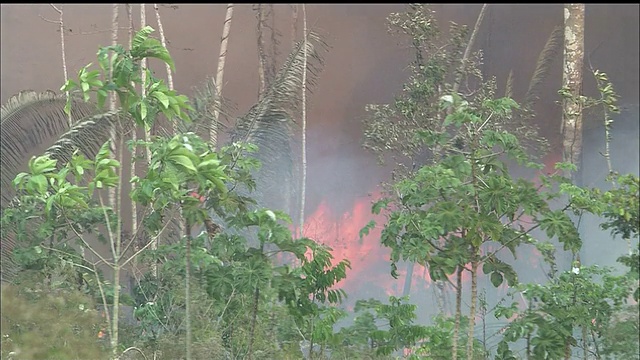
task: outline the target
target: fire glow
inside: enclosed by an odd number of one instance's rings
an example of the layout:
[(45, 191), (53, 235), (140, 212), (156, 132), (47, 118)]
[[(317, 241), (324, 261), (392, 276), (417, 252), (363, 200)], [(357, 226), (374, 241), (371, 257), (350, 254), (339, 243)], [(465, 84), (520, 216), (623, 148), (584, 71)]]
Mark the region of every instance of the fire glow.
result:
[[(332, 248), (332, 266), (345, 259), (349, 260), (351, 264), (351, 269), (347, 271), (347, 277), (336, 285), (349, 293), (357, 293), (362, 298), (373, 296), (377, 293), (384, 292), (388, 296), (401, 296), (407, 272), (406, 266), (398, 265), (398, 279), (394, 279), (390, 274), (390, 250), (380, 245), (380, 238), (382, 229), (386, 220), (383, 215), (372, 215), (371, 210), (371, 203), (382, 196), (377, 191), (368, 197), (356, 199), (351, 210), (340, 214), (333, 211), (327, 201), (323, 200), (314, 211), (306, 217), (304, 235)], [(428, 289), (432, 282), (426, 267), (415, 265), (411, 282), (411, 290)], [(545, 160), (545, 168), (541, 171), (544, 175), (553, 173), (555, 164), (559, 159), (559, 155), (551, 153)], [(530, 268), (538, 268), (541, 255), (535, 248), (529, 248), (527, 256)], [(361, 240), (359, 234), (360, 230), (371, 220), (376, 220), (376, 226)], [(462, 282), (467, 285), (470, 280), (469, 272), (463, 272)], [(501, 293), (506, 293), (507, 289), (505, 282), (497, 290)], [(451, 275), (449, 280), (455, 284), (455, 275)], [(522, 224), (526, 227), (532, 226), (526, 221)], [(491, 247), (484, 250), (491, 252)]]

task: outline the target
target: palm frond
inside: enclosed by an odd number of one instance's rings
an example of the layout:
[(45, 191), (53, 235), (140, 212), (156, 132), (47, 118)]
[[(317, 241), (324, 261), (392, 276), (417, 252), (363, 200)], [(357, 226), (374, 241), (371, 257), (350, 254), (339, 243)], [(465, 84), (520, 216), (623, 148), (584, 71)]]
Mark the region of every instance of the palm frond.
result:
[(536, 100), (537, 102), (540, 86), (547, 76), (549, 72), (552, 63), (561, 47), (563, 36), (562, 27), (555, 27), (548, 39), (538, 58), (536, 65), (536, 68), (530, 81), (528, 90), (525, 96), (523, 104), (527, 107), (531, 107)]
[[(88, 158), (93, 158), (98, 152), (103, 144), (109, 139), (111, 129), (115, 126), (124, 134), (133, 128), (134, 121), (124, 121), (120, 122), (120, 114), (117, 110), (108, 112), (88, 117), (79, 121), (68, 131), (60, 136), (58, 140), (43, 153), (48, 155), (53, 159), (57, 159), (59, 164), (63, 164), (69, 161), (73, 153), (76, 149), (80, 151)], [(117, 127), (118, 123), (122, 127)]]
[[(0, 109), (0, 166), (2, 170), (1, 178), (2, 194), (2, 201), (3, 207), (6, 200), (10, 200), (13, 195), (7, 190), (12, 189), (11, 182), (20, 170), (26, 166), (30, 157), (43, 150), (46, 145), (54, 142), (69, 129), (69, 117), (64, 111), (66, 100), (65, 95), (60, 95), (50, 91), (40, 93), (32, 91), (23, 91), (8, 100)], [(85, 103), (78, 99), (73, 99), (71, 107), (71, 118), (73, 122), (96, 113), (95, 105)]]
[[(267, 140), (260, 137), (265, 123), (276, 124), (282, 123), (289, 124), (289, 120), (294, 118), (293, 113), (300, 109), (304, 48), (304, 42), (298, 42), (290, 55), (279, 71), (274, 82), (266, 91), (259, 102), (253, 106), (245, 116), (238, 119), (235, 127), (232, 131), (232, 141), (251, 142), (256, 143), (256, 141)], [(323, 65), (322, 50), (326, 50), (327, 46), (316, 33), (308, 33), (307, 51), (309, 56), (307, 68), (307, 87), (310, 92), (316, 84), (318, 75)]]
[[(272, 84), (267, 88), (265, 93), (246, 115), (238, 119), (231, 133), (231, 140), (237, 142), (248, 142), (257, 145), (260, 151), (256, 155), (263, 165), (256, 175), (258, 201), (283, 210), (283, 199), (273, 197), (293, 190), (283, 188), (291, 185), (293, 181), (293, 172), (292, 137), (294, 129), (295, 119), (301, 107), (302, 73), (304, 69), (304, 42), (300, 41), (294, 46), (293, 50), (278, 72)], [(309, 92), (314, 88), (323, 65), (323, 52), (327, 50), (328, 46), (317, 33), (310, 32), (307, 36), (307, 88)], [(272, 195), (270, 201), (266, 198), (265, 194)]]
[[(181, 122), (178, 125), (178, 131), (182, 133), (187, 132), (192, 132), (200, 135), (205, 138), (209, 136), (211, 127), (215, 129), (220, 133), (230, 127), (219, 119), (228, 118), (229, 114), (233, 109), (230, 103), (223, 98), (218, 98), (215, 81), (213, 77), (208, 77), (205, 81), (203, 85), (195, 89), (195, 93), (191, 98), (191, 104), (194, 110), (189, 112), (191, 123)], [(214, 110), (218, 111), (218, 119), (214, 120)]]

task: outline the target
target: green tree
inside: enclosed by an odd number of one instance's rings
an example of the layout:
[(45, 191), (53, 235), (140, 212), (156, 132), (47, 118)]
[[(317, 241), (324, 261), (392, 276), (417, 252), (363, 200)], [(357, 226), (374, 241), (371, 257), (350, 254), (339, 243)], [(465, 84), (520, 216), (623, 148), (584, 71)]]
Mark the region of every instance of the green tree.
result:
[[(468, 359), (473, 359), (473, 329), (475, 325), (477, 294), (477, 279), (480, 269), (489, 276), (494, 286), (498, 286), (506, 280), (511, 287), (517, 284), (517, 273), (497, 254), (506, 247), (515, 256), (516, 247), (525, 244), (534, 245), (547, 254), (554, 248), (547, 241), (532, 239), (531, 232), (538, 228), (544, 230), (549, 238), (557, 237), (566, 250), (577, 251), (581, 244), (577, 230), (565, 211), (569, 208), (553, 210), (547, 201), (560, 197), (560, 193), (551, 187), (552, 180), (567, 181), (559, 177), (543, 178), (543, 186), (538, 186), (530, 181), (512, 178), (505, 159), (511, 159), (523, 166), (541, 168), (532, 162), (514, 135), (504, 130), (503, 124), (510, 120), (513, 108), (517, 108), (517, 104), (509, 98), (492, 99), (494, 91), (485, 89), (469, 100), (458, 94), (445, 95), (440, 100), (440, 107), (449, 113), (442, 122), (442, 131), (431, 130), (421, 131), (416, 134), (416, 140), (431, 148), (438, 148), (447, 151), (439, 163), (421, 167), (416, 173), (393, 185), (397, 196), (386, 198), (374, 204), (373, 211), (378, 214), (383, 208), (387, 209), (388, 220), (383, 229), (381, 240), (383, 245), (392, 249), (392, 273), (395, 277), (396, 261), (407, 260), (428, 267), (432, 280), (444, 280), (455, 273), (457, 278), (456, 324), (460, 321), (461, 273), (468, 270), (471, 274), (471, 286), (467, 354)], [(487, 250), (487, 244), (494, 244), (498, 250)]]

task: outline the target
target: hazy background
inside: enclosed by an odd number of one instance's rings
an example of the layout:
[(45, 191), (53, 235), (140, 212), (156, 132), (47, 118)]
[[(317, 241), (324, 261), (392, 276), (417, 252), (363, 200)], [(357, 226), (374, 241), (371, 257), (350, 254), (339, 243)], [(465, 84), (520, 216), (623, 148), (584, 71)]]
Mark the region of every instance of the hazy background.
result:
[[(388, 265), (375, 237), (371, 236), (360, 245), (356, 231), (368, 221), (370, 195), (387, 173), (376, 165), (375, 158), (361, 149), (361, 122), (366, 104), (390, 102), (407, 77), (406, 68), (410, 52), (400, 45), (401, 39), (387, 35), (385, 19), (390, 12), (402, 11), (403, 5), (312, 5), (306, 6), (309, 28), (324, 34), (331, 47), (316, 89), (309, 98), (308, 133), (308, 174), (306, 214), (315, 221), (321, 239), (342, 245), (343, 253), (352, 257), (354, 269), (348, 283), (354, 298), (380, 295), (384, 286), (375, 277), (390, 279)], [(586, 9), (585, 50), (585, 95), (596, 96), (594, 82), (588, 71), (589, 64), (608, 74), (621, 98), (624, 111), (613, 126), (612, 157), (618, 171), (638, 173), (639, 4), (621, 5), (587, 5)], [(1, 10), (1, 103), (20, 90), (58, 90), (63, 82), (58, 25), (42, 19), (58, 20), (58, 14), (47, 4), (25, 5), (3, 4)], [(510, 69), (515, 73), (515, 98), (521, 97), (526, 90), (539, 53), (554, 27), (562, 25), (562, 4), (547, 5), (490, 5), (476, 42), (476, 48), (483, 49), (485, 62), (483, 69), (487, 75), (495, 75), (503, 88)], [(176, 91), (189, 95), (215, 71), (226, 4), (161, 6), (160, 11), (169, 50), (174, 58), (177, 71), (174, 75)], [(237, 109), (233, 115), (243, 115), (256, 100), (258, 87), (256, 41), (256, 17), (251, 5), (237, 4), (232, 21), (225, 74), (224, 95)], [(84, 5), (64, 5), (67, 65), (71, 76), (75, 76), (80, 67), (94, 60), (98, 46), (110, 44), (111, 5)], [(562, 54), (558, 55), (542, 92), (536, 120), (544, 136), (549, 138), (557, 155), (560, 146), (560, 108), (556, 103), (561, 82)], [(603, 186), (607, 168), (602, 157), (604, 138), (601, 120), (586, 118), (584, 141), (584, 177), (586, 185)], [(611, 264), (628, 246), (621, 241), (611, 243), (605, 233), (599, 232), (595, 219), (582, 219), (581, 228), (586, 237), (583, 263)], [(443, 31), (447, 31), (448, 21), (473, 26), (482, 4), (464, 5), (435, 4), (431, 7), (436, 11)], [(277, 28), (282, 33), (280, 53), (287, 54), (290, 48), (291, 10), (288, 5), (276, 5)], [(122, 5), (120, 17), (121, 29), (119, 43), (126, 43), (126, 13)], [(153, 7), (147, 4), (147, 23), (157, 29)], [(138, 29), (139, 6), (133, 5), (133, 15)], [(164, 75), (164, 67), (155, 66), (158, 75)], [(402, 277), (392, 288), (401, 290)]]

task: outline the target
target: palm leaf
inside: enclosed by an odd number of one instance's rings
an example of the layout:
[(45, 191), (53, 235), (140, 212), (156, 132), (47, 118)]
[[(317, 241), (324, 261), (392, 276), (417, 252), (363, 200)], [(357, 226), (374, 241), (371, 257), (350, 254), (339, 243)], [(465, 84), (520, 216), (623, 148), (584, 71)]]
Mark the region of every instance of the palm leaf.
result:
[[(260, 148), (256, 157), (262, 162), (262, 167), (255, 176), (258, 185), (257, 201), (273, 207), (286, 210), (287, 204), (283, 204), (283, 199), (276, 198), (278, 194), (282, 195), (291, 192), (292, 188), (286, 189), (292, 183), (293, 177), (292, 137), (294, 120), (300, 109), (301, 103), (302, 75), (304, 68), (304, 41), (296, 44), (291, 53), (276, 75), (275, 79), (258, 102), (249, 111), (246, 115), (238, 119), (231, 133), (231, 141), (254, 143)], [(328, 48), (317, 33), (309, 33), (307, 37), (307, 88), (310, 93), (316, 82), (323, 65), (322, 53)], [(270, 199), (266, 198), (265, 194), (271, 194)]]
[(536, 65), (536, 68), (531, 79), (528, 90), (525, 96), (523, 104), (530, 109), (534, 102), (538, 100), (538, 94), (542, 83), (547, 76), (552, 63), (561, 47), (563, 36), (562, 27), (555, 27), (548, 39), (543, 49), (539, 55)]
[[(11, 182), (18, 173), (25, 168), (30, 157), (43, 150), (44, 146), (52, 143), (69, 129), (69, 117), (64, 111), (66, 96), (57, 94), (51, 91), (40, 93), (32, 91), (23, 91), (8, 100), (0, 109), (0, 125), (1, 129), (0, 142), (0, 157), (2, 196), (2, 207), (13, 197)], [(95, 106), (74, 98), (71, 107), (71, 118), (73, 122), (91, 115), (96, 112)]]
[[(201, 135), (204, 139), (209, 136), (211, 128), (215, 128), (219, 132), (228, 129), (228, 125), (220, 121), (220, 119), (229, 117), (228, 113), (232, 110), (231, 105), (223, 98), (218, 99), (217, 91), (215, 81), (212, 77), (208, 77), (205, 81), (203, 85), (196, 89), (194, 94), (190, 102), (194, 110), (189, 112), (190, 123), (180, 121), (178, 124), (178, 131), (181, 133), (192, 132)], [(214, 108), (218, 111), (218, 119), (214, 120)]]
[[(97, 110), (95, 106), (80, 99), (72, 99), (71, 116), (73, 126), (69, 129), (69, 116), (64, 111), (66, 96), (49, 91), (42, 93), (23, 91), (9, 99), (7, 103), (1, 107), (0, 123), (2, 128), (0, 144), (2, 199), (0, 211), (4, 210), (14, 199), (16, 193), (11, 182), (19, 172), (24, 171), (31, 156), (44, 153), (57, 160), (59, 165), (66, 163), (77, 148), (86, 156), (92, 158), (109, 137), (110, 130), (114, 125), (119, 117), (117, 112), (109, 112), (102, 114), (96, 114)], [(2, 275), (3, 281), (10, 279), (15, 270), (11, 255), (11, 251), (15, 244), (15, 239), (10, 229), (3, 229), (1, 244)], [(124, 128), (120, 127), (121, 130), (127, 130), (127, 126), (133, 126), (133, 121), (126, 121)]]

